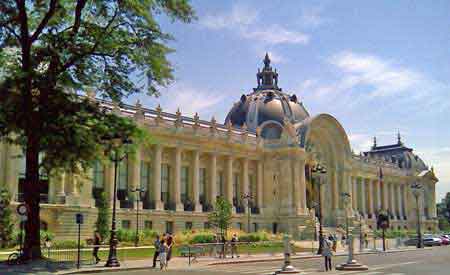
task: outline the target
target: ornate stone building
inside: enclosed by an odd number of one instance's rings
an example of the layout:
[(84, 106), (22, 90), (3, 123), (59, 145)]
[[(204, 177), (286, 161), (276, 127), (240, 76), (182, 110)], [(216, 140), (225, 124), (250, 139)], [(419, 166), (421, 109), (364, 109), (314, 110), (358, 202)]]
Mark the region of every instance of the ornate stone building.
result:
[[(220, 124), (213, 118), (209, 121), (183, 116), (179, 111), (174, 114), (164, 112), (159, 107), (154, 110), (146, 109), (139, 105), (117, 105), (101, 101), (101, 105), (110, 111), (133, 119), (155, 137), (152, 145), (140, 147), (138, 152), (121, 163), (118, 174), (119, 227), (135, 228), (135, 207), (140, 207), (140, 227), (164, 231), (175, 231), (208, 227), (207, 216), (219, 195), (233, 204), (233, 226), (246, 230), (248, 225), (247, 215), (250, 210), (250, 230), (285, 231), (301, 237), (311, 233), (317, 222), (315, 210), (319, 204), (319, 183), (324, 226), (330, 231), (342, 226), (347, 215), (351, 221), (361, 218), (366, 229), (376, 228), (376, 212), (383, 208), (391, 214), (391, 228), (414, 228), (416, 221), (415, 202), (410, 185), (419, 181), (424, 188), (418, 201), (423, 229), (436, 228), (435, 185), (438, 181), (434, 174), (412, 150), (404, 145), (399, 136), (396, 144), (385, 146), (374, 144), (370, 151), (357, 155), (352, 152), (346, 132), (336, 119), (328, 114), (310, 115), (295, 94), (288, 94), (278, 87), (278, 73), (273, 70), (266, 54), (263, 70), (257, 72), (257, 87), (236, 102), (227, 116), (224, 124)], [(85, 175), (64, 174), (60, 175), (42, 175), (41, 212), (42, 226), (48, 228), (61, 238), (72, 238), (76, 232), (75, 213), (85, 213), (84, 236), (92, 234), (97, 212), (95, 205), (100, 193), (105, 191), (109, 200), (113, 200), (114, 167), (111, 163), (99, 162)], [(21, 200), (24, 162), (20, 148), (2, 143), (0, 147), (0, 181), (11, 190), (16, 202)], [(134, 193), (129, 190), (143, 188), (142, 201), (137, 205)], [(326, 173), (314, 173), (317, 163), (326, 168)], [(342, 193), (350, 194), (350, 202), (344, 203)], [(244, 195), (252, 197), (248, 205)]]

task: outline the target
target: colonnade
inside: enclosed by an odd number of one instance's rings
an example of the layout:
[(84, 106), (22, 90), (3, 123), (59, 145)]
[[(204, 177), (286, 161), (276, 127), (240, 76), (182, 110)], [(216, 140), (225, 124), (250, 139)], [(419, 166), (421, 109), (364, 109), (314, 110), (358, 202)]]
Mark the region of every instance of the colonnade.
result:
[(352, 209), (362, 215), (363, 217), (371, 219), (376, 219), (376, 213), (380, 210), (386, 210), (391, 214), (391, 219), (398, 220), (406, 220), (408, 215), (407, 211), (408, 207), (408, 186), (404, 183), (385, 181), (380, 182), (379, 179), (365, 178), (364, 177), (352, 176), (351, 179)]

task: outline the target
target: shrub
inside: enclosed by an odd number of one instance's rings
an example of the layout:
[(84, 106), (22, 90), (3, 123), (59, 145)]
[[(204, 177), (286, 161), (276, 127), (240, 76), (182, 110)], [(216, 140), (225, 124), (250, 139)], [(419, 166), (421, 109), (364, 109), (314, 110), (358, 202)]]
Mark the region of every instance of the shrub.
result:
[(100, 235), (102, 240), (106, 240), (108, 237), (110, 232), (109, 223), (109, 204), (105, 192), (102, 192), (98, 200), (98, 213), (96, 222), (95, 226)]
[(188, 242), (193, 243), (212, 243), (216, 241), (216, 237), (214, 233), (210, 232), (199, 232), (193, 234), (191, 240)]
[(7, 189), (2, 189), (0, 192), (1, 211), (0, 212), (0, 247), (5, 248), (10, 246), (14, 244), (14, 224), (12, 220), (12, 211), (10, 205), (11, 197)]
[[(54, 248), (77, 248), (78, 246), (78, 241), (76, 240), (57, 240), (53, 242), (52, 241), (51, 247)], [(86, 242), (83, 240), (81, 240), (80, 243), (80, 247), (84, 247), (86, 246)]]
[(263, 231), (257, 231), (259, 232), (255, 232), (241, 235), (239, 238), (239, 241), (247, 242), (251, 242), (268, 241), (269, 239), (269, 235), (267, 232)]

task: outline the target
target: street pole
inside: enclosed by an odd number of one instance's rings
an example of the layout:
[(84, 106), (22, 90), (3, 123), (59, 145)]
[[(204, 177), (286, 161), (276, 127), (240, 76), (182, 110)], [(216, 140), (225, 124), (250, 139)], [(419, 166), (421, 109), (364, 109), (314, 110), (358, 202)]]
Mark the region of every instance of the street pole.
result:
[(318, 212), (319, 218), (319, 247), (317, 253), (319, 255), (323, 254), (322, 253), (323, 247), (323, 235), (322, 216), (322, 212), (321, 193), (321, 188), (320, 177), (319, 175), (318, 193), (319, 205), (318, 203), (319, 209), (318, 207), (319, 213)]
[(136, 230), (135, 243), (135, 247), (138, 247), (139, 237), (139, 202), (140, 192), (138, 192), (138, 195), (136, 201)]
[(77, 269), (81, 268), (80, 267), (80, 252), (81, 242), (80, 238), (81, 232), (81, 223), (78, 223), (78, 234), (77, 251)]
[(118, 161), (119, 163), (118, 154), (118, 149), (115, 149), (114, 154), (114, 166), (115, 170), (114, 173), (113, 196), (113, 205), (112, 218), (111, 233), (109, 245), (109, 254), (108, 259), (105, 265), (107, 267), (118, 267), (121, 265), (120, 264), (117, 258), (117, 243), (118, 243), (116, 235), (116, 211), (117, 191), (117, 187), (118, 165)]

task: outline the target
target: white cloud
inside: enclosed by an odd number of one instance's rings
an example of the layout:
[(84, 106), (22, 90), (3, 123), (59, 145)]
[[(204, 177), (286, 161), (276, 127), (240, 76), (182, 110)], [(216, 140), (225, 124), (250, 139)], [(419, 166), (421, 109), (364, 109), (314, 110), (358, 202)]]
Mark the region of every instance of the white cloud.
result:
[(401, 93), (409, 92), (416, 89), (419, 84), (425, 80), (421, 74), (409, 69), (395, 65), (390, 62), (375, 56), (356, 54), (352, 52), (343, 52), (330, 58), (330, 63), (340, 69), (345, 74), (346, 74), (340, 83), (344, 85), (345, 88), (349, 89), (358, 85), (368, 85), (374, 88), (369, 94), (374, 97), (395, 95)]
[(360, 133), (356, 133), (352, 134), (348, 134), (348, 138), (352, 148), (356, 154), (360, 154), (359, 153), (364, 151), (368, 151), (373, 144), (373, 139), (374, 138), (369, 135)]
[(234, 5), (229, 13), (217, 14), (209, 14), (204, 16), (200, 18), (200, 24), (207, 28), (216, 30), (229, 28), (242, 27), (249, 25), (255, 22), (258, 18), (258, 14), (256, 10), (242, 5)]
[(259, 40), (268, 44), (274, 44), (272, 45), (281, 44), (308, 44), (309, 40), (310, 40), (309, 36), (300, 32), (292, 31), (278, 25), (272, 25), (267, 28), (253, 29), (246, 29), (241, 32), (242, 36), (246, 38), (251, 39)]
[(267, 45), (288, 44), (307, 44), (310, 40), (310, 36), (298, 31), (291, 30), (279, 25), (269, 25), (262, 21), (258, 20), (259, 16), (258, 10), (247, 7), (243, 5), (233, 5), (233, 6), (230, 12), (219, 14), (210, 14), (203, 16), (199, 24), (206, 28), (214, 30), (228, 30), (235, 33), (244, 38), (254, 41), (258, 41)]

